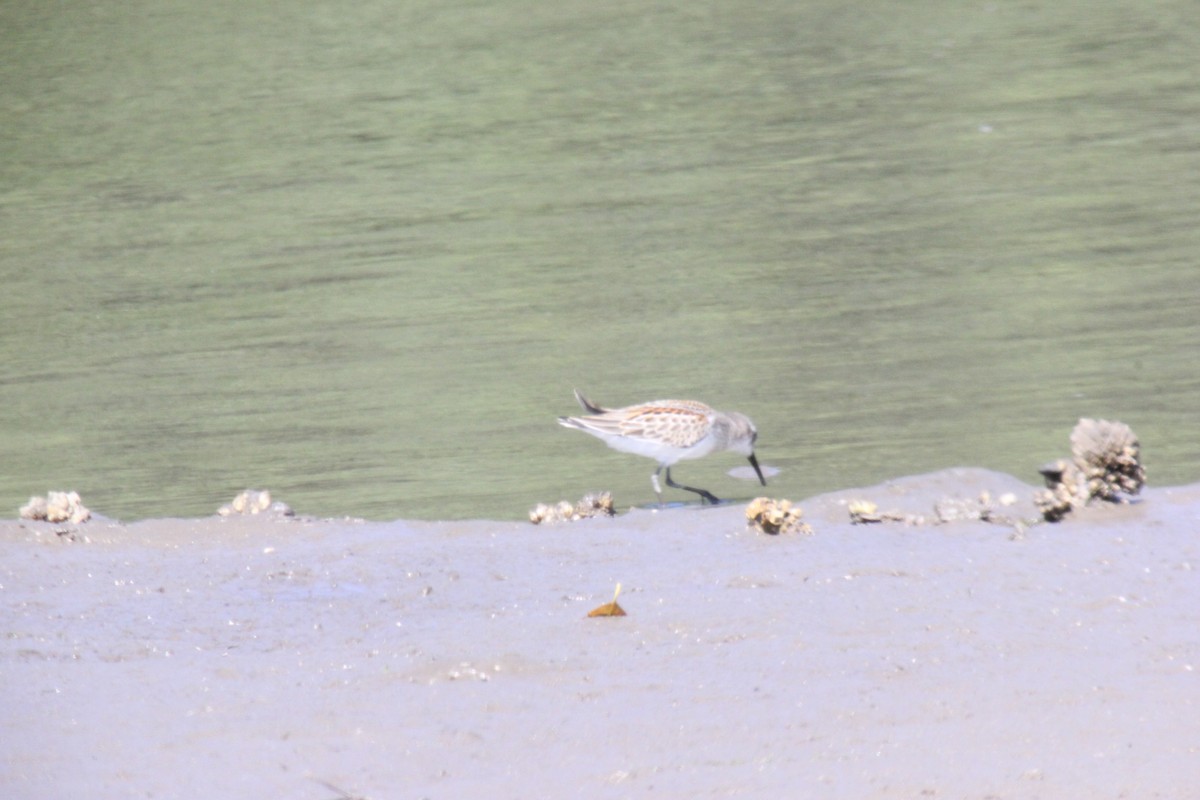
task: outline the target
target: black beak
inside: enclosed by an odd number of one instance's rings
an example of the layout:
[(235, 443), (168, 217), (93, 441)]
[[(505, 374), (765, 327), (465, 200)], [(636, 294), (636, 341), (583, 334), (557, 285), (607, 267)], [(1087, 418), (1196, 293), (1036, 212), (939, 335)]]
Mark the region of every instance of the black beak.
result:
[(766, 487), (767, 483), (757, 461), (756, 456), (752, 453), (749, 457), (749, 461), (757, 474), (762, 485)]

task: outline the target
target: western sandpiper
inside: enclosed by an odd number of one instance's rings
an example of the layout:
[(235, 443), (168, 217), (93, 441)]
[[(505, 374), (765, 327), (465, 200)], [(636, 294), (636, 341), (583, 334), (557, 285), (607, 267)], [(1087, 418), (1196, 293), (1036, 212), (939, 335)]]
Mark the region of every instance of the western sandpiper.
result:
[(680, 460), (701, 458), (713, 452), (728, 450), (747, 456), (762, 485), (767, 485), (753, 450), (758, 432), (750, 418), (736, 412), (719, 412), (700, 402), (684, 400), (662, 400), (616, 409), (607, 409), (597, 405), (575, 389), (576, 399), (590, 417), (559, 417), (557, 422), (566, 427), (579, 429), (601, 439), (614, 449), (655, 459), (660, 464), (650, 478), (661, 505), (663, 497), (657, 476), (665, 469), (667, 486), (699, 494), (701, 502), (720, 503), (719, 499), (705, 490), (677, 484), (671, 478), (670, 468)]

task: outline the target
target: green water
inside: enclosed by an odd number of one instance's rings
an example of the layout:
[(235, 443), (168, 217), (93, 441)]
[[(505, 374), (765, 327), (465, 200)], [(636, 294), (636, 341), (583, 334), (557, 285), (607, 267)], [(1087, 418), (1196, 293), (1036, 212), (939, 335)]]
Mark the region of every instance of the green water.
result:
[[(652, 464), (555, 425), (554, 416), (574, 412), (573, 386), (608, 405), (679, 396), (750, 414), (760, 428), (759, 460), (782, 469), (770, 493), (791, 498), (959, 464), (993, 467), (1036, 481), (1036, 465), (1062, 453), (1078, 416), (1120, 418), (1138, 431), (1153, 484), (1200, 481), (1200, 60), (1200, 26), (1193, 2), (595, 3), (84, 3), (0, 5), (0, 276), (5, 287), (0, 335), (0, 516), (13, 516), (29, 494), (73, 487), (95, 511), (119, 518), (209, 514), (243, 487), (268, 487), (302, 513), (387, 518), (520, 518), (532, 504), (611, 488), (619, 505), (649, 502)], [(752, 497), (756, 487), (724, 475), (742, 460), (729, 454), (679, 466), (675, 478), (729, 497)]]

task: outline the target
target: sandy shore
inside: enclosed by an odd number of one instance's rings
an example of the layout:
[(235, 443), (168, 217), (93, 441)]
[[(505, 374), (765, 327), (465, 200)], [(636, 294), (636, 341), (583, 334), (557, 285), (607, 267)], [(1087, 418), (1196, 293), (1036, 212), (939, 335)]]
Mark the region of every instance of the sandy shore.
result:
[[(984, 522), (851, 525), (844, 504), (853, 497), (929, 517), (938, 500), (1017, 493), (1011, 513), (1032, 517), (1031, 487), (1006, 474), (961, 468), (800, 501), (815, 534), (768, 536), (746, 529), (743, 505), (645, 510), (550, 528), (518, 522), (388, 523), (248, 517), (61, 525), (0, 521), (0, 599), (4, 613), (0, 663), (0, 796), (7, 798), (426, 798), (700, 797), (907, 798), (1189, 798), (1200, 793), (1200, 486), (1146, 489), (1134, 505), (1108, 505), (1025, 530)], [(620, 581), (625, 618), (587, 619), (587, 611), (609, 600)]]

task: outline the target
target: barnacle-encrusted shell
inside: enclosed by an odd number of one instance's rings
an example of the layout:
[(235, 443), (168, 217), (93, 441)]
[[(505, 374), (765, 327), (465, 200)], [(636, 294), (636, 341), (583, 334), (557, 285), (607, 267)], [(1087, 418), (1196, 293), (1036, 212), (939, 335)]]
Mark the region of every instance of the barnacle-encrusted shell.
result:
[(772, 535), (795, 532), (809, 534), (813, 532), (811, 526), (800, 521), (804, 511), (798, 506), (794, 506), (788, 499), (776, 500), (765, 497), (757, 497), (747, 506), (746, 517), (749, 524), (761, 532)]
[(19, 509), (19, 514), (21, 519), (36, 520), (46, 520), (47, 503), (46, 498), (38, 496), (31, 496), (28, 503)]
[(39, 497), (31, 497), (29, 502), (18, 511), (22, 519), (43, 520), (56, 523), (67, 522), (78, 524), (88, 521), (91, 517), (91, 512), (82, 504), (80, 496), (77, 492), (50, 491), (45, 498)]
[(529, 513), (530, 521), (534, 524), (551, 524), (578, 520), (601, 516), (613, 516), (615, 512), (611, 492), (588, 493), (577, 503), (573, 505), (565, 500), (552, 505), (538, 503)]
[(876, 503), (868, 499), (857, 499), (847, 502), (847, 508), (852, 524), (859, 524), (887, 522), (901, 522), (907, 525), (923, 525), (926, 521), (924, 517), (920, 515), (906, 513), (898, 510), (880, 511)]
[(1090, 496), (1112, 501), (1120, 494), (1137, 494), (1145, 482), (1145, 471), (1140, 462), (1140, 445), (1136, 436), (1128, 425), (1120, 422), (1082, 418), (1074, 429), (1070, 438), (1075, 464), (1083, 473)]
[(864, 499), (849, 501), (847, 508), (852, 524), (858, 524), (880, 522), (882, 518), (878, 511), (878, 505), (872, 501)]
[(1044, 476), (1046, 488), (1035, 493), (1033, 501), (1047, 521), (1058, 521), (1073, 509), (1083, 507), (1089, 498), (1083, 474), (1071, 460), (1059, 459), (1042, 466), (1038, 471)]
[(269, 490), (261, 490), (247, 489), (238, 494), (229, 504), (222, 505), (217, 511), (218, 515), (225, 516), (248, 514), (257, 514), (269, 512), (279, 516), (293, 516), (294, 512), (289, 505), (281, 501), (274, 501)]
[(1094, 498), (1118, 502), (1123, 494), (1137, 494), (1145, 482), (1145, 471), (1140, 462), (1140, 446), (1137, 438), (1129, 426), (1121, 422), (1081, 418), (1070, 436), (1072, 459), (1059, 459), (1042, 466), (1039, 471), (1045, 478), (1046, 488), (1035, 493), (1034, 501), (1046, 520), (1057, 521), (1073, 510), (1085, 506)]
[(580, 519), (598, 516), (614, 516), (615, 512), (611, 492), (587, 493), (575, 506), (575, 516)]

